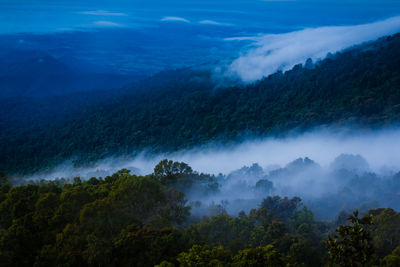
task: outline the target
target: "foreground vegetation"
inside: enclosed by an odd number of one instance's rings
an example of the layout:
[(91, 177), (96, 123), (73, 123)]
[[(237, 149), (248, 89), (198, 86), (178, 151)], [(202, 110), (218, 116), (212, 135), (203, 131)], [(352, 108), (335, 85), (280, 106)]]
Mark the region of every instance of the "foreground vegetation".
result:
[(131, 175), (128, 170), (122, 170), (104, 178), (94, 178), (84, 181), (77, 177), (70, 182), (60, 180), (48, 181), (15, 186), (11, 185), (5, 175), (0, 175), (0, 265), (6, 266), (216, 266), (400, 266), (400, 214), (389, 208), (374, 209), (360, 216), (357, 211), (352, 214), (340, 213), (334, 222), (315, 221), (312, 212), (303, 205), (300, 198), (285, 198), (268, 196), (256, 207), (247, 213), (241, 212), (236, 216), (229, 216), (221, 205), (210, 205), (204, 216), (191, 216), (191, 203), (187, 203), (183, 191), (188, 187), (207, 192), (217, 190), (211, 176), (194, 173), (187, 164), (168, 161), (162, 161), (156, 166), (153, 174), (146, 176)]

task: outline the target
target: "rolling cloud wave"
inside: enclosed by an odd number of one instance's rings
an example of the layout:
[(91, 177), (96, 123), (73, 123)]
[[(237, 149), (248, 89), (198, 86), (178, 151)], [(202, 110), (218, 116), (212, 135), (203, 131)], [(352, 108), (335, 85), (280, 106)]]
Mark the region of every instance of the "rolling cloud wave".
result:
[(252, 41), (252, 47), (229, 65), (225, 75), (232, 76), (238, 76), (245, 82), (253, 82), (269, 75), (279, 70), (286, 70), (291, 69), (295, 64), (303, 63), (309, 58), (314, 60), (323, 59), (329, 52), (333, 53), (363, 42), (371, 41), (383, 36), (394, 34), (400, 31), (400, 16), (373, 23), (353, 26), (339, 26), (312, 28), (308, 28), (303, 30), (281, 34), (268, 34), (256, 37), (236, 37), (225, 39), (227, 41), (239, 41), (243, 40)]

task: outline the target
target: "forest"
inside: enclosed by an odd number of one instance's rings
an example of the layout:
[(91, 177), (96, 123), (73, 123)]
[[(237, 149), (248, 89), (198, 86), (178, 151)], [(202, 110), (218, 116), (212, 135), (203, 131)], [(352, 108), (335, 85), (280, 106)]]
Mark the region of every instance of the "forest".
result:
[(324, 60), (316, 62), (307, 61), (304, 65), (300, 64), (285, 72), (278, 72), (252, 84), (239, 84), (206, 69), (189, 68), (162, 72), (142, 81), (111, 92), (73, 94), (60, 97), (50, 97), (38, 99), (18, 98), (0, 100), (0, 169), (9, 175), (30, 173), (51, 168), (67, 160), (73, 160), (77, 166), (93, 163), (100, 159), (118, 155), (134, 155), (144, 150), (154, 153), (180, 150), (214, 142), (225, 144), (242, 141), (252, 137), (283, 136), (291, 130), (301, 131), (323, 125), (368, 128), (395, 126), (400, 122), (400, 72), (398, 67), (400, 63), (400, 35), (398, 34), (330, 55)]
[(331, 267), (400, 267), (400, 0), (132, 0), (0, 0), (0, 267)]
[[(211, 195), (220, 190), (219, 177), (195, 172), (186, 163), (163, 160), (155, 166), (153, 173), (143, 176), (131, 175), (129, 170), (123, 169), (107, 177), (84, 180), (80, 178), (33, 181), (18, 185), (11, 183), (12, 179), (0, 173), (0, 261), (3, 266), (198, 266), (400, 266), (400, 213), (390, 208), (381, 208), (352, 212), (342, 211), (336, 215), (334, 220), (316, 220), (312, 212), (299, 197), (280, 197), (265, 193), (264, 198), (247, 212), (241, 211), (234, 215), (229, 215), (223, 205), (212, 203), (200, 212), (194, 212), (201, 203), (188, 201), (186, 193), (194, 189), (204, 195)], [(257, 185), (268, 189), (271, 185), (265, 179)]]

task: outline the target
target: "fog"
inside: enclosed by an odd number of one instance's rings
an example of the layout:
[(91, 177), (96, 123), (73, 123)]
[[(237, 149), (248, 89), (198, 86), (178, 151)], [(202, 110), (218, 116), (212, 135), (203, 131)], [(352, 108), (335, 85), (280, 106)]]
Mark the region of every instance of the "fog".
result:
[(195, 204), (192, 209), (193, 214), (205, 214), (212, 206), (236, 216), (240, 210), (248, 211), (258, 205), (267, 195), (275, 195), (292, 197), (299, 196), (316, 214), (318, 218), (332, 219), (339, 211), (357, 208), (387, 207), (400, 208), (400, 128), (373, 131), (325, 128), (321, 128), (303, 133), (292, 133), (282, 138), (263, 138), (253, 139), (234, 145), (226, 145), (210, 144), (185, 151), (155, 155), (144, 152), (134, 158), (124, 157), (116, 157), (103, 160), (91, 167), (74, 169), (71, 162), (67, 162), (57, 167), (54, 171), (25, 177), (26, 180), (33, 180), (81, 177), (87, 179), (91, 177), (105, 177), (122, 168), (130, 169), (132, 173), (143, 175), (152, 173), (156, 164), (164, 158), (187, 163), (198, 173), (212, 174), (211, 178), (219, 184), (217, 191), (209, 192), (203, 191), (208, 185), (202, 182), (184, 190), (189, 201)]
[(303, 133), (293, 132), (284, 137), (252, 138), (238, 144), (230, 145), (209, 144), (183, 151), (155, 155), (144, 151), (133, 158), (125, 156), (105, 159), (88, 168), (72, 168), (72, 161), (65, 162), (46, 175), (38, 174), (32, 177), (51, 179), (55, 177), (70, 177), (78, 175), (82, 177), (87, 177), (96, 172), (103, 172), (108, 174), (123, 168), (132, 168), (133, 172), (143, 175), (152, 173), (154, 167), (160, 160), (167, 158), (176, 161), (182, 161), (188, 164), (196, 171), (216, 175), (220, 173), (227, 174), (243, 166), (247, 166), (256, 163), (265, 168), (272, 166), (283, 166), (300, 157), (307, 157), (315, 161), (322, 166), (328, 166), (339, 154), (348, 154), (361, 155), (368, 163), (372, 171), (379, 173), (385, 173), (400, 170), (400, 129), (372, 130), (360, 130), (320, 128)]
[(227, 69), (225, 75), (230, 76), (238, 76), (245, 82), (251, 82), (267, 76), (279, 70), (284, 71), (290, 69), (295, 65), (304, 62), (309, 58), (313, 59), (314, 61), (325, 58), (327, 54), (337, 52), (354, 45), (377, 39), (382, 36), (394, 34), (400, 31), (400, 17), (394, 17), (389, 19), (373, 23), (353, 26), (340, 26), (328, 27), (308, 28), (298, 31), (280, 34), (268, 34), (255, 37), (239, 37), (227, 38), (226, 41), (232, 41), (249, 40), (253, 42), (251, 48), (239, 57), (233, 61)]

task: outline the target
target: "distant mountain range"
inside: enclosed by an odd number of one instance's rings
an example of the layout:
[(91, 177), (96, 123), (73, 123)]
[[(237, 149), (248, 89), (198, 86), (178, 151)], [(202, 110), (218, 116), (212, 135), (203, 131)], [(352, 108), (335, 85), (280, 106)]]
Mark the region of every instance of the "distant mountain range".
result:
[[(226, 143), (240, 141), (248, 137), (274, 135), (282, 135), (293, 129), (301, 131), (321, 125), (345, 125), (367, 127), (383, 127), (392, 126), (400, 122), (400, 34), (334, 54), (320, 62), (298, 65), (286, 73), (278, 72), (251, 85), (220, 85), (224, 82), (215, 78), (213, 73), (207, 70), (185, 69), (163, 72), (118, 90), (95, 92), (75, 93), (60, 97), (47, 97), (36, 99), (18, 97), (0, 100), (0, 169), (10, 173), (26, 173), (48, 168), (67, 159), (75, 159), (76, 164), (86, 164), (108, 156), (134, 154), (146, 149), (151, 152), (174, 151), (212, 142)], [(25, 73), (32, 86), (18, 96), (30, 95), (35, 92), (63, 91), (62, 87), (50, 86), (52, 80), (56, 84), (63, 84), (61, 77), (69, 69), (50, 57), (34, 57), (14, 65), (17, 73)], [(76, 78), (72, 84), (83, 84), (86, 78), (82, 77), (82, 81)], [(82, 76), (71, 73), (68, 77), (78, 77)], [(97, 81), (104, 86), (108, 83)], [(46, 83), (49, 87), (39, 86)]]
[(79, 92), (102, 89), (117, 88), (125, 85), (138, 79), (139, 77), (133, 76), (114, 74), (96, 72), (96, 68), (85, 68), (88, 69), (94, 69), (94, 71), (83, 71), (82, 68), (72, 68), (70, 65), (74, 64), (74, 67), (80, 63), (70, 59), (63, 59), (66, 63), (45, 53), (38, 51), (28, 51), (22, 50), (20, 51), (11, 51), (6, 54), (0, 55), (0, 98), (13, 97), (39, 97), (55, 95), (62, 95), (74, 92)]

